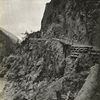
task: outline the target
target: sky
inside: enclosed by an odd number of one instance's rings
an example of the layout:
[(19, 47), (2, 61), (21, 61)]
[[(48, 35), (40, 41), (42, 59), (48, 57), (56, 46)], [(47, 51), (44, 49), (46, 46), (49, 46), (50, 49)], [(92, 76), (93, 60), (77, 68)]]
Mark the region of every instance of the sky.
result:
[(41, 26), (41, 19), (42, 19), (45, 7), (45, 4), (48, 2), (50, 2), (50, 0), (0, 0), (0, 27), (1, 27), (14, 34), (19, 37), (23, 34), (20, 33), (23, 33), (27, 31), (29, 32), (33, 31), (31, 32), (39, 30)]

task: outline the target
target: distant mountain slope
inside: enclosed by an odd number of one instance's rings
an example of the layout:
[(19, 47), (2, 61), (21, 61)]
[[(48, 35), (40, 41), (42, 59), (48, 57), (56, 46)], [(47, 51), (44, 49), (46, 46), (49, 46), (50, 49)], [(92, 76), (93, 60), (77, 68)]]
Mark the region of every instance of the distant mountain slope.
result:
[(20, 41), (16, 36), (2, 28), (0, 28), (0, 64), (2, 62), (3, 58), (8, 56), (15, 51), (15, 49), (17, 42), (21, 42)]
[(0, 30), (13, 41), (14, 43), (22, 41), (20, 39), (13, 34), (4, 29), (0, 27)]

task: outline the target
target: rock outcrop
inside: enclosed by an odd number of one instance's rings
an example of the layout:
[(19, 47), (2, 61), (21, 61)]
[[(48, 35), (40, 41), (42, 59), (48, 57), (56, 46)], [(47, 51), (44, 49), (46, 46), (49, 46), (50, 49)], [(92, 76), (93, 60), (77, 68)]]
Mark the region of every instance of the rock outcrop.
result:
[[(90, 45), (94, 45), (97, 43), (95, 43), (98, 37), (96, 37), (99, 32), (97, 30), (96, 26), (100, 27), (99, 26), (96, 19), (100, 17), (98, 13), (100, 10), (100, 4), (99, 0), (92, 1), (90, 0), (51, 0), (51, 2), (46, 5), (46, 10), (45, 10), (43, 19), (41, 23), (41, 30), (38, 32), (27, 35), (26, 39), (25, 39), (17, 49), (15, 53), (9, 57), (4, 60), (3, 65), (4, 67), (9, 69), (6, 74), (5, 76), (7, 80), (7, 83), (5, 87), (5, 100), (73, 100), (77, 97), (78, 93), (82, 87), (85, 82), (85, 80), (89, 74), (90, 68), (95, 64), (89, 54), (81, 54), (77, 59), (75, 58), (71, 58), (70, 53), (67, 55), (65, 55), (68, 50), (69, 53), (70, 49), (71, 48), (65, 48), (65, 44), (57, 40), (61, 39), (65, 41), (65, 43), (76, 44)], [(52, 39), (55, 38), (57, 39)]]

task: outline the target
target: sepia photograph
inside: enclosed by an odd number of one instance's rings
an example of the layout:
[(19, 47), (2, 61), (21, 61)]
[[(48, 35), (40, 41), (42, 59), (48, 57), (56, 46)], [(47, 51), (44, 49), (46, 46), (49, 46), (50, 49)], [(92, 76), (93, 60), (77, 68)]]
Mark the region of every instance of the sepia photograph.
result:
[(0, 0), (0, 100), (100, 100), (100, 0)]

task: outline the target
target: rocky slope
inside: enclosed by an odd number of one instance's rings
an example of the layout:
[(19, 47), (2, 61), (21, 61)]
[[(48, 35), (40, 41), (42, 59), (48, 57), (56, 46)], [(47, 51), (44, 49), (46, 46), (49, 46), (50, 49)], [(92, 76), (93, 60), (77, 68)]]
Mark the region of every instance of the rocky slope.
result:
[(7, 73), (6, 74), (5, 76), (7, 80), (7, 83), (5, 87), (5, 100), (74, 100), (78, 93), (82, 87), (89, 73), (90, 69), (95, 63), (92, 59), (88, 54), (83, 54), (76, 59), (71, 59), (70, 54), (66, 55), (65, 54), (68, 49), (64, 49), (65, 45), (60, 42), (57, 39), (63, 39), (66, 43), (85, 44), (95, 45), (95, 40), (97, 39), (97, 35), (99, 31), (96, 26), (100, 27), (99, 26), (98, 21), (99, 17), (98, 13), (100, 10), (100, 5), (99, 0), (92, 1), (88, 0), (51, 0), (51, 2), (46, 5), (46, 9), (44, 15), (41, 25), (41, 30), (38, 32), (27, 35), (26, 39), (25, 39), (17, 49), (15, 53), (16, 54), (11, 55), (7, 58), (5, 58), (2, 64)]
[(46, 5), (46, 9), (44, 15), (41, 25), (41, 29), (43, 32), (45, 37), (45, 34), (48, 37), (52, 36), (52, 35), (58, 38), (65, 38), (67, 37), (70, 41), (76, 43), (74, 42), (80, 43), (78, 42), (85, 44), (90, 44), (95, 45), (95, 40), (96, 40), (98, 36), (96, 35), (98, 34), (97, 30), (97, 26), (100, 27), (100, 24), (98, 20), (100, 20), (100, 14), (99, 16), (100, 10), (99, 6), (100, 6), (99, 0), (81, 0), (51, 0), (51, 2)]
[(19, 39), (11, 33), (0, 27), (0, 100), (4, 100), (3, 97), (3, 89), (5, 85), (5, 81), (3, 77), (7, 70), (3, 69), (2, 68), (2, 61), (4, 57), (8, 57), (11, 53), (14, 53), (16, 46), (17, 43)]

